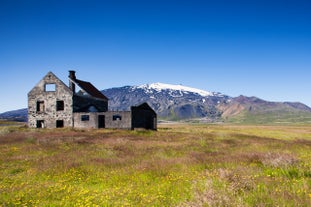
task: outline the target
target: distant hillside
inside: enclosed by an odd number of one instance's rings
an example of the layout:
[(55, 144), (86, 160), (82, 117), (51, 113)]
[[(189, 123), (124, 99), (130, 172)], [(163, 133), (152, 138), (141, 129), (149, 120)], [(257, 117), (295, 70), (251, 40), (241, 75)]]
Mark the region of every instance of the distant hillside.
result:
[[(159, 83), (155, 83), (138, 86), (128, 86), (106, 89), (102, 91), (109, 99), (109, 110), (130, 110), (131, 106), (140, 104), (146, 102), (157, 112), (159, 119), (166, 120), (185, 120), (205, 122), (220, 122), (260, 124), (283, 123), (311, 123), (311, 108), (301, 103), (293, 102), (272, 102), (263, 100), (256, 97), (251, 97), (241, 96), (233, 98), (229, 96), (216, 92), (210, 92), (180, 85), (175, 85)], [(0, 119), (14, 120), (19, 121), (27, 121), (27, 109), (22, 109), (11, 111), (0, 114)]]
[(0, 114), (0, 119), (10, 120), (15, 121), (23, 122), (27, 122), (28, 119), (27, 114), (27, 108), (23, 108), (25, 109), (21, 109), (10, 111), (3, 113)]
[(222, 112), (222, 117), (226, 122), (243, 123), (253, 123), (257, 124), (272, 123), (311, 123), (311, 108), (301, 103), (293, 102), (273, 102), (265, 101), (261, 99), (254, 97), (239, 96), (239, 97), (234, 98), (229, 102), (224, 104), (220, 104), (216, 107)]

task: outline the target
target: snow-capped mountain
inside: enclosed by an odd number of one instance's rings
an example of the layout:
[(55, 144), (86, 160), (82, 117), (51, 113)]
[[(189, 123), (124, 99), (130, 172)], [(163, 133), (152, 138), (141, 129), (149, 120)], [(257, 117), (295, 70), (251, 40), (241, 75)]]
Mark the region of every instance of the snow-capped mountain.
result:
[(185, 86), (160, 83), (153, 83), (151, 84), (146, 84), (138, 86), (128, 86), (103, 90), (102, 92), (110, 99), (109, 104), (111, 110), (129, 110), (131, 105), (136, 105), (143, 102), (148, 102), (158, 114), (161, 117), (174, 120), (191, 118), (206, 117), (213, 119), (219, 118), (221, 115), (216, 108), (217, 105), (221, 103), (226, 103), (231, 97), (219, 93), (206, 91)]
[(301, 103), (285, 102), (270, 102), (254, 97), (239, 96), (234, 98), (217, 92), (211, 92), (180, 85), (175, 85), (159, 83), (153, 83), (139, 86), (129, 86), (107, 89), (102, 92), (110, 99), (109, 104), (111, 110), (129, 110), (130, 106), (145, 102), (149, 103), (157, 113), (160, 119), (175, 120), (198, 118), (205, 121), (224, 121), (244, 123), (285, 123), (311, 122), (311, 108)]
[[(232, 97), (216, 92), (211, 92), (185, 86), (160, 83), (154, 83), (137, 86), (128, 86), (106, 89), (102, 91), (109, 99), (109, 106), (110, 110), (130, 110), (131, 106), (140, 104), (146, 102), (157, 112), (159, 119), (173, 120), (190, 119), (198, 119), (211, 122), (218, 121), (245, 123), (258, 123), (262, 124), (271, 123), (311, 123), (311, 108), (301, 103), (293, 102), (271, 102), (260, 99), (256, 97), (245, 97), (247, 96)], [(0, 114), (0, 119), (5, 119), (23, 121), (27, 120), (27, 109), (21, 109)]]
[(132, 88), (142, 89), (147, 93), (152, 93), (155, 91), (159, 92), (167, 90), (171, 91), (172, 93), (177, 92), (181, 95), (185, 94), (192, 93), (198, 94), (202, 96), (213, 96), (218, 94), (214, 93), (198, 89), (185, 86), (181, 85), (176, 85), (161, 83), (153, 83), (151, 84), (146, 84), (139, 86), (135, 86)]

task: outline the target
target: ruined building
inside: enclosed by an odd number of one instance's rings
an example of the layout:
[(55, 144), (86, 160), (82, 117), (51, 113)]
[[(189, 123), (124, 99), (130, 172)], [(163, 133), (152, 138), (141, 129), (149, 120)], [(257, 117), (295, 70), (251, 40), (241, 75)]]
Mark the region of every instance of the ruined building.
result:
[[(137, 106), (132, 106), (130, 111), (108, 111), (108, 98), (103, 94), (89, 82), (83, 81), (76, 78), (75, 71), (69, 71), (69, 87), (51, 72), (48, 73), (28, 94), (28, 126), (36, 128), (58, 128), (65, 127), (88, 128), (116, 128), (129, 129), (142, 128), (156, 130), (157, 128), (157, 115), (153, 109), (146, 103), (143, 103)], [(77, 93), (76, 91), (76, 87), (80, 89)]]

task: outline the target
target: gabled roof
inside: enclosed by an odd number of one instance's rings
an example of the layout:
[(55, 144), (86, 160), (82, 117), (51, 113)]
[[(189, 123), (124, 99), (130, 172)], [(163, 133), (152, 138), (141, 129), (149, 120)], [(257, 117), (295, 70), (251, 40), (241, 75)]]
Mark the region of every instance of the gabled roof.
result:
[(141, 109), (151, 111), (155, 114), (157, 113), (150, 107), (148, 103), (144, 102), (144, 103), (134, 106), (131, 107), (131, 110), (136, 109)]
[(104, 95), (94, 86), (89, 82), (84, 81), (76, 79), (75, 80), (71, 80), (75, 83), (83, 90), (90, 95), (96, 98), (98, 98), (108, 100), (108, 98)]

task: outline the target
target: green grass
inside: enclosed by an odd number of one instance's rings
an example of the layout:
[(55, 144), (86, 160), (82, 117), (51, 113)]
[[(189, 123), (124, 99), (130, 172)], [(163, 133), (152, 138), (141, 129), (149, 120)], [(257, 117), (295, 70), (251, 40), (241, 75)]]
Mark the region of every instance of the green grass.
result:
[(256, 111), (248, 112), (250, 111), (245, 111), (235, 116), (229, 118), (225, 120), (226, 122), (230, 123), (251, 124), (258, 124), (279, 124), (277, 125), (284, 124), (289, 124), (287, 125), (298, 124), (311, 123), (311, 114), (309, 113), (299, 111), (291, 110), (278, 110), (280, 111), (258, 110), (260, 111)]
[(93, 130), (78, 130), (74, 129), (46, 130), (29, 129), (22, 126), (12, 126), (0, 127), (0, 205), (5, 206), (311, 206), (311, 126), (260, 126), (185, 124), (173, 125), (160, 125), (159, 131)]

